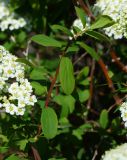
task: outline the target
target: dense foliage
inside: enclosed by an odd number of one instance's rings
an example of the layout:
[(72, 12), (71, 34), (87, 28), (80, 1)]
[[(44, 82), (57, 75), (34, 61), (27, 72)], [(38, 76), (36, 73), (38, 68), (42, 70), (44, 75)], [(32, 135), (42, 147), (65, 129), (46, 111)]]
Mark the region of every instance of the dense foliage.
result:
[[(127, 76), (127, 68), (126, 64), (127, 56), (127, 11), (126, 0), (100, 0), (96, 1), (86, 0), (73, 0), (71, 1), (65, 0), (0, 0), (0, 76), (0, 160), (58, 160), (100, 160), (107, 153), (107, 159), (111, 160), (116, 156), (115, 152), (119, 154), (116, 158), (125, 154), (120, 150), (127, 150), (126, 143), (127, 123), (127, 105), (126, 98), (127, 86), (126, 82)], [(113, 148), (122, 144), (122, 147)], [(111, 152), (105, 152), (105, 151), (112, 149)]]

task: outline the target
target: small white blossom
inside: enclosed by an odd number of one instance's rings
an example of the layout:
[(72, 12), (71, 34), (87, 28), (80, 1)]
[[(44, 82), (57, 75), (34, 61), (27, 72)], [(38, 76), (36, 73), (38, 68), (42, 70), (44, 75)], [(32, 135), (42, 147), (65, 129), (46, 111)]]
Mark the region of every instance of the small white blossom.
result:
[(76, 19), (76, 21), (75, 19), (72, 26), (77, 27), (81, 30), (83, 30), (83, 28), (84, 28), (82, 23), (80, 19)]
[(12, 115), (14, 115), (16, 113), (17, 109), (17, 108), (14, 104), (8, 103), (8, 104), (5, 108), (6, 112)]
[(21, 108), (17, 107), (16, 115), (22, 115), (20, 116), (24, 115), (25, 109), (26, 108)]
[(127, 158), (127, 143), (123, 144), (122, 145), (118, 146), (115, 148), (105, 152), (106, 153), (102, 156), (101, 160), (126, 160)]

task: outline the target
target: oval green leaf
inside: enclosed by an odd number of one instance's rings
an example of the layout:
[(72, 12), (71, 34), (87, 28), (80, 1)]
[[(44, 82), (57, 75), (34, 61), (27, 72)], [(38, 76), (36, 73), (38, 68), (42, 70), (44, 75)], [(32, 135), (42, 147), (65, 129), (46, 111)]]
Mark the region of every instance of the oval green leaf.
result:
[(69, 29), (63, 26), (59, 25), (52, 25), (51, 28), (53, 30), (59, 30), (70, 36), (74, 36), (73, 35)]
[(61, 47), (62, 45), (60, 42), (48, 36), (41, 34), (39, 34), (34, 36), (30, 39), (33, 41), (43, 46), (47, 46), (48, 48), (48, 46), (53, 47)]
[(67, 57), (63, 57), (61, 60), (60, 65), (60, 82), (63, 89), (64, 93), (68, 95), (72, 93), (74, 89), (75, 85), (75, 80), (74, 76), (73, 67), (71, 60)]
[(108, 112), (105, 108), (104, 110), (101, 111), (103, 112), (101, 112), (99, 121), (100, 125), (103, 129), (106, 129), (109, 121), (108, 116)]
[(78, 17), (81, 21), (84, 27), (86, 26), (86, 15), (83, 9), (78, 7), (75, 7), (76, 13)]
[(77, 42), (77, 44), (78, 44), (84, 49), (88, 52), (86, 53), (89, 53), (91, 57), (97, 61), (101, 58), (99, 56), (93, 48), (87, 45), (83, 42)]
[(111, 17), (110, 17), (106, 15), (104, 15), (100, 16), (91, 26), (90, 29), (93, 29), (91, 30), (95, 29), (104, 28), (112, 26), (114, 23), (114, 22)]
[(90, 30), (89, 30), (85, 32), (85, 34), (91, 37), (100, 41), (103, 41), (110, 42), (110, 39), (106, 36), (96, 31)]
[(15, 61), (18, 62), (23, 63), (33, 68), (36, 66), (28, 60), (24, 58), (19, 58)]
[(54, 138), (56, 135), (57, 134), (58, 122), (57, 116), (54, 110), (53, 109), (48, 107), (49, 108), (44, 108), (42, 111), (41, 120), (42, 130), (44, 134), (45, 137), (49, 139)]

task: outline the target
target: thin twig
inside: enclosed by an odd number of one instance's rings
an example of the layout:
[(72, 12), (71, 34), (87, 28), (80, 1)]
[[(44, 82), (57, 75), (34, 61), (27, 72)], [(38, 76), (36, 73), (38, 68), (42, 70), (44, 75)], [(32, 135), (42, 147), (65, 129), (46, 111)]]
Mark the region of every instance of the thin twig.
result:
[[(109, 112), (118, 104), (115, 103), (109, 107), (108, 112)], [(121, 103), (126, 97), (127, 99), (127, 95), (126, 95), (122, 98), (121, 99)]]
[(95, 160), (98, 153), (98, 150), (96, 149), (92, 158), (92, 160)]
[(88, 110), (90, 107), (91, 109), (90, 105), (91, 107), (92, 96), (93, 98), (93, 80), (94, 76), (95, 64), (95, 60), (93, 58), (92, 63), (92, 64), (90, 76), (90, 95), (87, 105)]
[(120, 63), (120, 58), (118, 58), (114, 50), (111, 50), (110, 54), (112, 58), (112, 61), (117, 64), (120, 69), (126, 73), (127, 73), (127, 66), (125, 66), (121, 61)]
[(87, 54), (86, 52), (82, 54), (73, 64), (74, 65), (75, 65), (84, 58)]
[(59, 65), (58, 68), (57, 67), (56, 72), (51, 84), (50, 89), (49, 89), (47, 97), (45, 103), (45, 107), (48, 107), (48, 105), (52, 91), (57, 79), (57, 77), (59, 73)]
[(100, 58), (98, 62), (102, 70), (107, 81), (108, 85), (111, 90), (113, 94), (113, 97), (116, 102), (116, 104), (120, 104), (121, 102), (121, 100), (118, 95), (116, 95), (115, 91), (116, 93), (116, 91), (112, 81), (110, 77), (109, 76), (108, 71), (102, 59)]

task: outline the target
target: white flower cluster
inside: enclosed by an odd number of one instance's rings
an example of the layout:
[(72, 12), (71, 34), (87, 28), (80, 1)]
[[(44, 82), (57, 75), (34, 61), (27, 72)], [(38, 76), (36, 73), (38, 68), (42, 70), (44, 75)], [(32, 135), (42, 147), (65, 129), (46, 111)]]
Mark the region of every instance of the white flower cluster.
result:
[(115, 24), (111, 26), (104, 29), (106, 34), (110, 37), (114, 37), (114, 39), (120, 39), (124, 37), (127, 38), (127, 0), (98, 0), (96, 4), (95, 5), (95, 10), (97, 10), (103, 15), (107, 15), (109, 16), (114, 20)]
[(26, 106), (30, 105), (33, 106), (35, 102), (37, 102), (35, 95), (32, 95), (33, 89), (32, 91), (32, 87), (30, 83), (26, 78), (25, 80), (25, 71), (24, 64), (21, 63), (16, 61), (17, 59), (17, 57), (11, 54), (2, 46), (0, 46), (0, 108), (8, 113), (12, 115), (16, 114), (17, 115), (23, 115), (25, 111)]
[(122, 105), (120, 107), (121, 116), (123, 121), (124, 121), (125, 125), (126, 128), (127, 126), (127, 102), (126, 102), (122, 103)]
[(121, 145), (116, 147), (116, 148), (110, 150), (105, 152), (105, 154), (103, 155), (101, 160), (127, 160), (127, 143), (125, 143)]
[(26, 21), (25, 19), (18, 16), (14, 13), (11, 13), (11, 12), (8, 6), (7, 7), (7, 2), (3, 0), (0, 0), (0, 27), (1, 31), (3, 31), (8, 30), (6, 29), (13, 30), (18, 29), (24, 27), (26, 25)]

